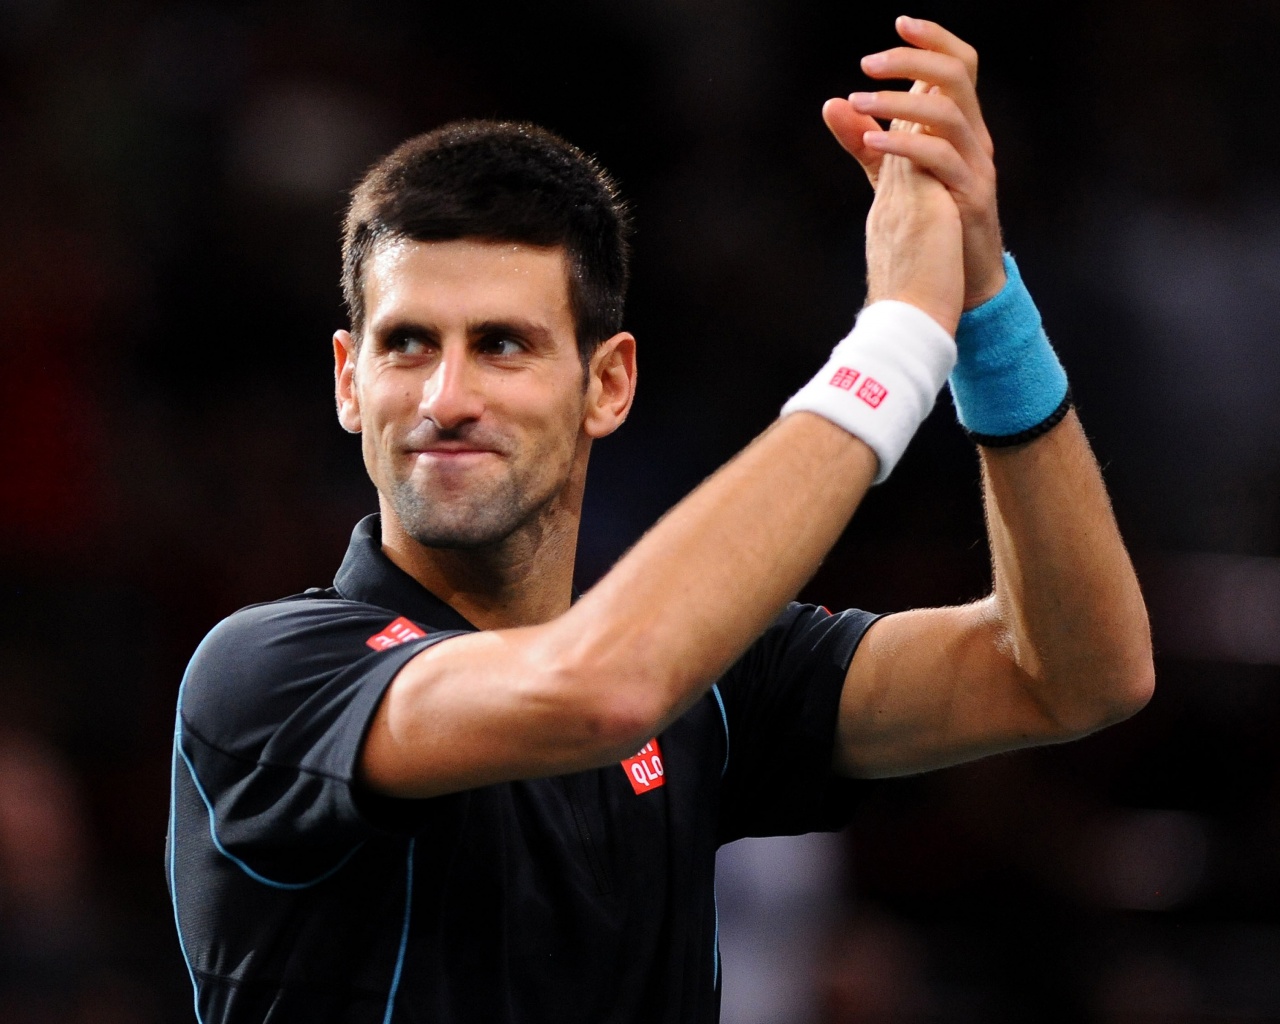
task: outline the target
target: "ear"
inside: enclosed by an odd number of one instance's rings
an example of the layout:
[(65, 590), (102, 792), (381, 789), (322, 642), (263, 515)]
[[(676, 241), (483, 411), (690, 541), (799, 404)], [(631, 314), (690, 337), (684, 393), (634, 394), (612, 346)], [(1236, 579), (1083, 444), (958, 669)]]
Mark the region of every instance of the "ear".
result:
[(337, 330), (333, 336), (335, 367), (335, 395), (338, 419), (342, 427), (350, 433), (359, 433), (361, 429), (361, 420), (357, 393), (354, 380), (358, 351), (355, 340), (347, 330)]
[(629, 332), (620, 332), (599, 345), (592, 356), (587, 370), (588, 378), (582, 430), (592, 439), (601, 438), (613, 432), (625, 421), (634, 399), (637, 377), (636, 340)]

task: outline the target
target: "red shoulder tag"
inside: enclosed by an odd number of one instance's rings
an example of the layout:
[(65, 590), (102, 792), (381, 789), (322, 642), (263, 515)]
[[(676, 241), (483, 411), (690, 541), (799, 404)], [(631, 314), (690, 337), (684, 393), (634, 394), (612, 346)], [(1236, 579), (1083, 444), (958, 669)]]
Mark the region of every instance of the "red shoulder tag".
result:
[(394, 620), (381, 631), (372, 636), (366, 641), (366, 645), (376, 651), (386, 650), (411, 640), (421, 638), (427, 635), (423, 630), (403, 616)]

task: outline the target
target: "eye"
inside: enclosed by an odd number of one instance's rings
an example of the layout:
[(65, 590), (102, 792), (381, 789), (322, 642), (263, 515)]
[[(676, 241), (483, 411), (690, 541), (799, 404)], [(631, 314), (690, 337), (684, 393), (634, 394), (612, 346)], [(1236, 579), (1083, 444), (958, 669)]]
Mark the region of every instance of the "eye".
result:
[(511, 356), (520, 353), (525, 347), (520, 340), (508, 334), (493, 334), (484, 336), (480, 341), (479, 349), (486, 354), (501, 356)]
[(387, 351), (412, 356), (420, 356), (427, 352), (430, 340), (421, 335), (410, 331), (398, 330), (392, 332), (387, 338), (385, 345)]

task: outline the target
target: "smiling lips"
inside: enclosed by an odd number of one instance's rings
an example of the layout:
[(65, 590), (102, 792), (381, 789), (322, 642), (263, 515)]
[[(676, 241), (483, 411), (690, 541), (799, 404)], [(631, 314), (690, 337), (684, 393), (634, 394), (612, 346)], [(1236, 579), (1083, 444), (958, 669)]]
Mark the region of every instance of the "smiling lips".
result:
[(460, 468), (478, 462), (485, 456), (504, 457), (503, 446), (497, 437), (481, 436), (484, 432), (475, 429), (452, 431), (443, 431), (432, 428), (430, 424), (423, 424), (420, 429), (412, 431), (402, 440), (403, 450), (415, 463), (444, 467), (455, 466)]
[(442, 465), (465, 465), (487, 455), (498, 455), (499, 453), (492, 449), (459, 444), (450, 444), (446, 442), (434, 444), (425, 448), (411, 449), (410, 453), (416, 461), (427, 461)]
[(433, 458), (448, 459), (464, 458), (497, 453), (490, 449), (451, 447), (445, 448), (435, 447), (424, 449), (416, 449), (411, 453), (418, 457), (424, 456)]

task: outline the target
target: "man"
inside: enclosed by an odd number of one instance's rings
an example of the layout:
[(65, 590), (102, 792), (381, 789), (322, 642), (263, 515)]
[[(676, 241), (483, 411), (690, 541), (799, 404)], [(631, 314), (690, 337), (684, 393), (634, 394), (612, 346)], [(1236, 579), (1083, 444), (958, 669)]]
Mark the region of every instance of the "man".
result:
[[(573, 556), (590, 445), (625, 419), (636, 387), (636, 340), (620, 328), (625, 222), (607, 179), (572, 147), (534, 128), (464, 122), (410, 141), (374, 168), (355, 192), (345, 225), (344, 283), (353, 325), (334, 338), (338, 418), (361, 438), (381, 513), (360, 523), (333, 587), (240, 611), (214, 629), (194, 656), (178, 700), (168, 878), (200, 1021), (715, 1021), (719, 973), (713, 886), (715, 848), (738, 837), (840, 827), (862, 779), (924, 770), (1004, 750), (1080, 736), (1142, 707), (1153, 686), (1145, 608), (1059, 367), (999, 238), (990, 145), (976, 101), (974, 51), (937, 25), (899, 18), (904, 46), (863, 60), (872, 77), (917, 80), (915, 87), (828, 101), (823, 117), (877, 187), (867, 227), (869, 301), (853, 332), (771, 428), (669, 513), (588, 593), (572, 601)], [(973, 605), (876, 617), (791, 604), (874, 480), (885, 477), (950, 374), (962, 421), (980, 443), (995, 580), (992, 596)]]

